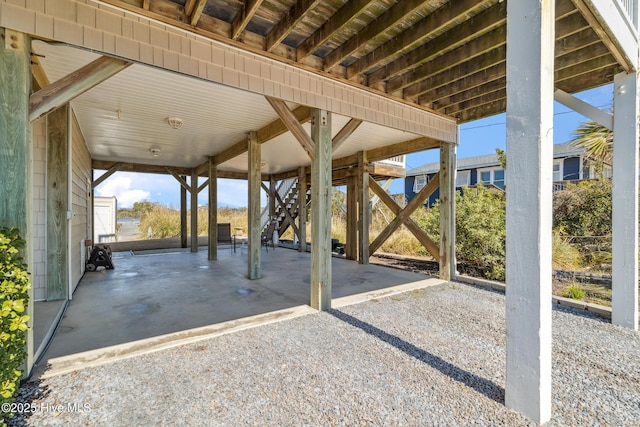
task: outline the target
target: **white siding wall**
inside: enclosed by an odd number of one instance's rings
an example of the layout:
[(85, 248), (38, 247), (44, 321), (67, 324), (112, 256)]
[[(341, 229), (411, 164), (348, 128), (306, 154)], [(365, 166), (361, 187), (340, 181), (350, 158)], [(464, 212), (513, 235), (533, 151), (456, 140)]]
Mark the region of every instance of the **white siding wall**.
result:
[(71, 240), (69, 243), (71, 250), (71, 266), (70, 277), (73, 291), (74, 291), (84, 272), (84, 263), (82, 253), (84, 250), (84, 240), (90, 239), (91, 219), (91, 200), (90, 196), (91, 192), (90, 183), (91, 179), (91, 159), (84, 139), (74, 114), (72, 114), (72, 187), (71, 201), (72, 209), (74, 216), (71, 222)]
[(33, 235), (34, 246), (33, 251), (33, 259), (30, 267), (33, 292), (33, 297), (35, 301), (44, 300), (47, 298), (46, 265), (46, 119), (41, 119), (34, 122), (32, 127), (33, 147), (33, 175), (32, 179), (33, 191), (33, 207), (32, 212), (33, 218), (31, 228)]

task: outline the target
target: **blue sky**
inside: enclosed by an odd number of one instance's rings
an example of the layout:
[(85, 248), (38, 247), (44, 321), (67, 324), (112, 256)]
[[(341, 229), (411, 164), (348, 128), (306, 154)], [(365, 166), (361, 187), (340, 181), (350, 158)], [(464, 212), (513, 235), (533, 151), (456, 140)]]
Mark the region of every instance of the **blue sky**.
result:
[[(118, 172), (96, 188), (96, 196), (117, 196), (119, 207), (130, 207), (134, 202), (147, 200), (178, 208), (179, 204), (179, 185), (173, 177), (165, 175), (137, 174)], [(480, 120), (466, 123), (460, 126), (460, 144), (458, 148), (458, 159), (494, 153), (496, 148), (504, 149), (506, 144), (506, 120), (505, 113)], [(563, 143), (571, 140), (573, 132), (583, 122), (589, 119), (555, 102), (554, 109), (554, 143)], [(239, 180), (220, 179), (218, 183), (219, 205), (247, 206), (247, 187), (245, 181)], [(612, 84), (593, 89), (574, 95), (591, 105), (604, 109), (609, 109), (612, 102)], [(438, 161), (439, 150), (430, 150), (423, 152), (407, 155), (407, 171), (425, 164)], [(404, 184), (402, 179), (396, 179), (388, 190), (392, 193), (403, 192)], [(199, 203), (203, 205), (207, 203), (207, 191), (202, 191), (199, 196)], [(262, 206), (266, 203), (266, 195), (262, 192)]]

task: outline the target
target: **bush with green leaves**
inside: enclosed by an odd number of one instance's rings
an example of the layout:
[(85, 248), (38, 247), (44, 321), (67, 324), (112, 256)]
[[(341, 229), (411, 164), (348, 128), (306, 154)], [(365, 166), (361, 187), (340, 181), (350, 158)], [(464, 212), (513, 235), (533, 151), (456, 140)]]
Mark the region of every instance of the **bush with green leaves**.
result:
[(28, 328), (27, 323), (30, 317), (25, 314), (28, 302), (28, 292), (30, 288), (30, 280), (26, 265), (19, 252), (24, 246), (25, 242), (20, 236), (18, 230), (0, 227), (0, 357), (0, 403), (7, 403), (12, 402), (18, 389), (19, 381), (22, 375), (20, 368), (27, 356), (26, 349), (26, 335)]
[[(456, 255), (458, 263), (469, 264), (478, 268), (484, 277), (495, 280), (505, 280), (505, 261), (506, 217), (505, 194), (479, 184), (473, 188), (465, 187), (462, 192), (456, 192)], [(425, 216), (412, 217), (434, 240), (439, 241), (439, 206), (437, 202), (433, 207), (428, 209)]]
[(612, 184), (610, 179), (582, 181), (576, 184), (567, 184), (565, 190), (554, 192), (553, 209), (554, 229), (558, 230), (562, 235), (575, 236), (607, 236), (611, 234), (612, 194)]

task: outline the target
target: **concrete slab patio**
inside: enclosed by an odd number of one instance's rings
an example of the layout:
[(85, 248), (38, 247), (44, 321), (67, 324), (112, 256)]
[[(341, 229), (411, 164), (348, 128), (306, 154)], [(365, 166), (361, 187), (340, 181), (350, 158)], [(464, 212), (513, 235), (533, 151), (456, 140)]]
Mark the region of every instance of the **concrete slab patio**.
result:
[[(246, 280), (247, 263), (246, 248), (239, 248), (235, 253), (228, 247), (221, 247), (217, 261), (208, 261), (206, 250), (194, 254), (182, 249), (114, 253), (115, 269), (86, 273), (73, 297), (49, 347), (38, 366), (37, 373), (50, 359), (143, 339), (308, 304), (310, 289), (310, 254), (281, 248), (262, 252), (262, 279)], [(425, 280), (428, 276), (374, 265), (361, 265), (355, 262), (332, 258), (333, 299)]]

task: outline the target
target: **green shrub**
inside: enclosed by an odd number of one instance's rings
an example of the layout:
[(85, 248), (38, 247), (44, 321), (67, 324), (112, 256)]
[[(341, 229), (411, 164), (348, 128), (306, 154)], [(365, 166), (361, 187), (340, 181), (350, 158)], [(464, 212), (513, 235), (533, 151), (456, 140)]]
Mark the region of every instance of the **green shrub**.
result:
[(598, 180), (582, 181), (576, 184), (567, 184), (565, 190), (554, 192), (553, 211), (554, 229), (560, 230), (561, 234), (571, 236), (606, 236), (611, 234), (612, 195), (611, 197), (612, 187), (611, 180), (607, 179)]
[[(474, 188), (466, 188), (461, 192), (456, 192), (456, 254), (457, 262), (472, 265), (478, 268), (484, 277), (495, 280), (505, 280), (505, 259), (506, 217), (505, 196), (503, 192), (486, 188), (481, 184)], [(411, 216), (435, 241), (439, 241), (439, 206), (437, 202), (432, 208), (427, 209), (426, 215)]]
[(19, 254), (19, 250), (24, 247), (25, 242), (20, 238), (18, 230), (0, 227), (0, 367), (0, 404), (12, 402), (17, 391), (22, 373), (19, 369), (27, 357), (26, 346), (26, 334), (29, 317), (25, 314), (28, 302), (28, 291), (30, 287), (30, 281), (26, 266)]
[(554, 230), (552, 238), (552, 264), (554, 270), (567, 270), (572, 271), (579, 270), (582, 263), (582, 254), (577, 248), (569, 243), (566, 238), (563, 238), (559, 233)]
[(585, 297), (586, 293), (584, 289), (579, 285), (575, 284), (572, 284), (567, 288), (563, 294), (563, 296), (569, 298), (577, 300), (581, 300)]

